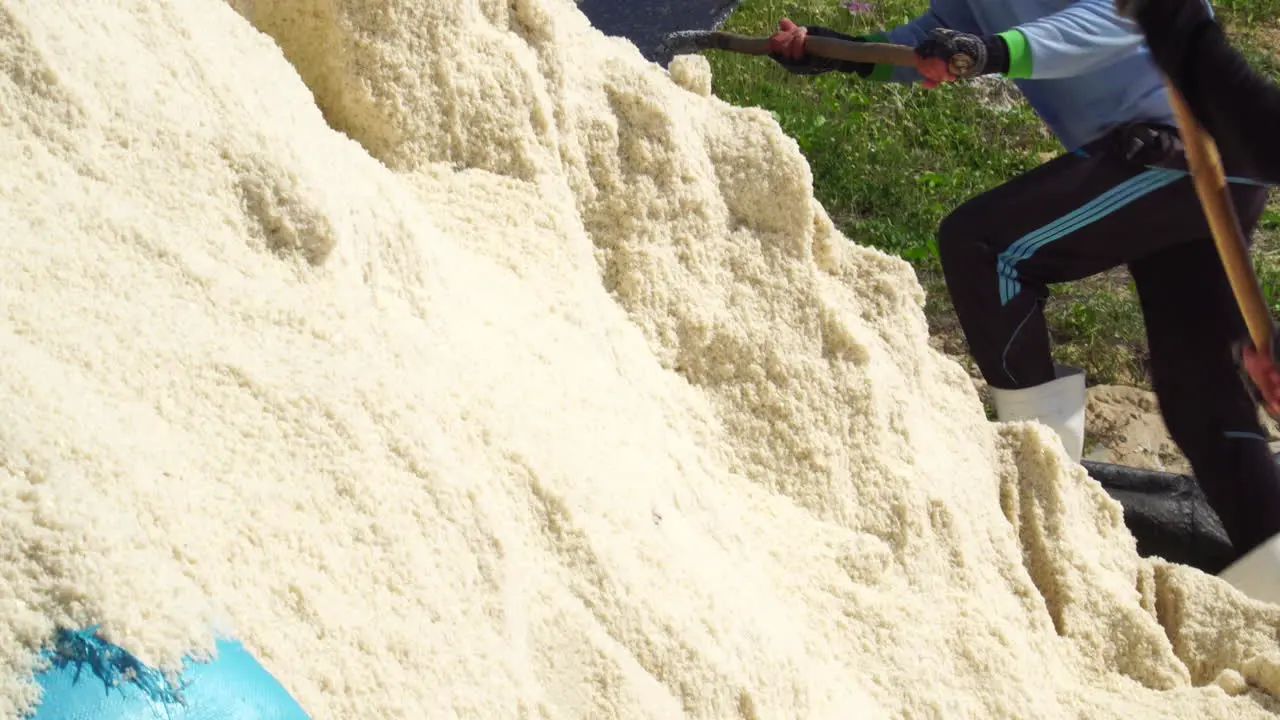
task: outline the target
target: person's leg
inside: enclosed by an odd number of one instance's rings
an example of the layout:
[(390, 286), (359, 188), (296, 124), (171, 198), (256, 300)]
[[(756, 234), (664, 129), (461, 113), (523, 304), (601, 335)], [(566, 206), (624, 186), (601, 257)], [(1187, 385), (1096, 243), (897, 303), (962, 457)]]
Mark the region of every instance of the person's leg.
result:
[(1190, 182), (1178, 171), (1151, 169), (1148, 165), (1167, 161), (1176, 150), (1176, 135), (1123, 128), (1075, 153), (1067, 154), (965, 203), (945, 219), (939, 228), (939, 250), (947, 286), (971, 352), (990, 388), (999, 420), (1035, 418), (1057, 431), (1069, 455), (1078, 461), (1083, 445), (1084, 379), (1081, 371), (1054, 364), (1042, 309), (1050, 284), (1084, 278), (1167, 246), (1195, 238), (1184, 233), (1145, 232), (1171, 185)]
[(938, 247), (947, 288), (974, 359), (990, 387), (1013, 389), (1035, 386), (1054, 379), (1055, 375), (1042, 308), (1049, 284), (1083, 278), (1128, 261), (1123, 246), (1103, 233), (1079, 231), (1055, 238), (1056, 231), (1072, 230), (1068, 217), (1081, 209), (1104, 208), (1108, 194), (1135, 182), (1144, 170), (1095, 157), (1068, 154), (1038, 167), (964, 203), (942, 220), (938, 233)]
[[(1202, 239), (1167, 248), (1130, 263), (1143, 310), (1151, 359), (1152, 379), (1167, 429), (1192, 466), (1193, 474), (1221, 521), (1239, 557), (1280, 532), (1280, 475), (1259, 421), (1257, 406), (1245, 387), (1232, 353), (1232, 344), (1248, 338), (1247, 329), (1206, 223), (1201, 219), (1178, 219), (1202, 234)], [(1242, 226), (1250, 233), (1266, 203), (1265, 190), (1235, 186), (1234, 199)], [(1181, 202), (1194, 202), (1194, 196), (1187, 192)]]

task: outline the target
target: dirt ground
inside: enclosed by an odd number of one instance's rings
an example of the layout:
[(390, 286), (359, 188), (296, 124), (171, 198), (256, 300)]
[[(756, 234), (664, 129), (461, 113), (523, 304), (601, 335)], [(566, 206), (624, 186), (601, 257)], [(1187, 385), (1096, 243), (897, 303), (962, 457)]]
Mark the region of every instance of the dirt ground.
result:
[[(1137, 388), (1117, 386), (1097, 386), (1087, 389), (1086, 432), (1094, 442), (1094, 447), (1085, 449), (1089, 459), (1150, 469), (1189, 474), (1190, 469), (1185, 458), (1170, 438), (1161, 418), (1154, 394)], [(1260, 412), (1260, 418), (1274, 448), (1280, 440), (1280, 427), (1270, 418)]]
[(1109, 385), (1090, 387), (1087, 392), (1086, 425), (1089, 442), (1085, 452), (1088, 459), (1150, 469), (1189, 474), (1190, 469), (1185, 458), (1174, 444), (1164, 426), (1154, 394), (1137, 388)]
[[(1187, 460), (1171, 439), (1164, 425), (1154, 393), (1139, 388), (1116, 385), (1094, 385), (1086, 390), (1086, 430), (1085, 459), (1146, 469), (1186, 474), (1191, 473)], [(940, 337), (933, 337), (930, 344), (966, 368), (990, 416), (994, 417), (987, 389), (970, 357), (955, 352), (954, 343)], [(1280, 451), (1280, 425), (1260, 411), (1259, 416), (1274, 452)]]

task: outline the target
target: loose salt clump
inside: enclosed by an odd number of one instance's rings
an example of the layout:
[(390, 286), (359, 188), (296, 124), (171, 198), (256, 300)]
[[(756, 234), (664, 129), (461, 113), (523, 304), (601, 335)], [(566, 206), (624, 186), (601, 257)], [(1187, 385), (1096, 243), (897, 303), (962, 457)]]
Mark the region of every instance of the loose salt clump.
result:
[(1248, 691), (1248, 684), (1243, 676), (1237, 671), (1233, 669), (1225, 669), (1214, 679), (1214, 684), (1221, 688), (1229, 695), (1235, 696), (1240, 695)]
[(672, 59), (667, 68), (673, 81), (680, 86), (691, 92), (701, 96), (710, 96), (712, 88), (712, 76), (709, 61), (701, 55), (679, 55)]

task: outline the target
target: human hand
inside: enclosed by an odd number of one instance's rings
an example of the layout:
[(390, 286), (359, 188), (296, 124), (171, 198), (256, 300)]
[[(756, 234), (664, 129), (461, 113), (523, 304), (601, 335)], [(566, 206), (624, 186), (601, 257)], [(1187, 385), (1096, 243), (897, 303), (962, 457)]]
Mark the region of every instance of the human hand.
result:
[(1252, 383), (1257, 398), (1271, 417), (1280, 418), (1280, 370), (1270, 356), (1260, 352), (1250, 343), (1241, 348), (1242, 363)]
[(923, 57), (917, 56), (916, 68), (924, 77), (923, 83), (924, 87), (932, 89), (943, 83), (956, 81), (957, 77), (950, 72), (947, 62), (941, 58), (933, 57)]
[(807, 37), (807, 29), (797, 25), (788, 18), (782, 18), (779, 22), (779, 30), (766, 41), (766, 49), (777, 59), (796, 61), (802, 61), (805, 57), (805, 41)]
[(925, 77), (924, 86), (931, 89), (942, 83), (972, 78), (981, 75), (1001, 71), (1005, 58), (992, 58), (993, 51), (1007, 55), (1003, 40), (996, 38), (989, 40), (970, 34), (937, 27), (915, 49), (917, 56), (916, 68)]
[(816, 75), (832, 71), (837, 71), (868, 76), (874, 69), (873, 64), (838, 60), (809, 53), (807, 49), (807, 40), (811, 37), (823, 37), (849, 42), (864, 42), (865, 38), (861, 36), (851, 36), (820, 26), (798, 26), (788, 18), (782, 18), (778, 24), (778, 29), (766, 42), (766, 49), (770, 57), (793, 75)]

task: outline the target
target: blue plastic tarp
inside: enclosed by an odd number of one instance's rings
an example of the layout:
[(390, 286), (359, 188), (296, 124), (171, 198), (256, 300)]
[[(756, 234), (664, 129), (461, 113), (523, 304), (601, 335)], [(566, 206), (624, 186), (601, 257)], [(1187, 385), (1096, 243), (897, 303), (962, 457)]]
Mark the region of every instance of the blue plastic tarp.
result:
[(169, 683), (159, 671), (147, 667), (126, 651), (95, 636), (96, 627), (80, 631), (61, 631), (47, 657), (52, 667), (36, 676), (44, 695), (32, 720), (259, 720), (310, 720), (307, 714), (280, 683), (236, 640), (217, 640), (215, 657), (208, 662), (187, 661), (176, 683)]

